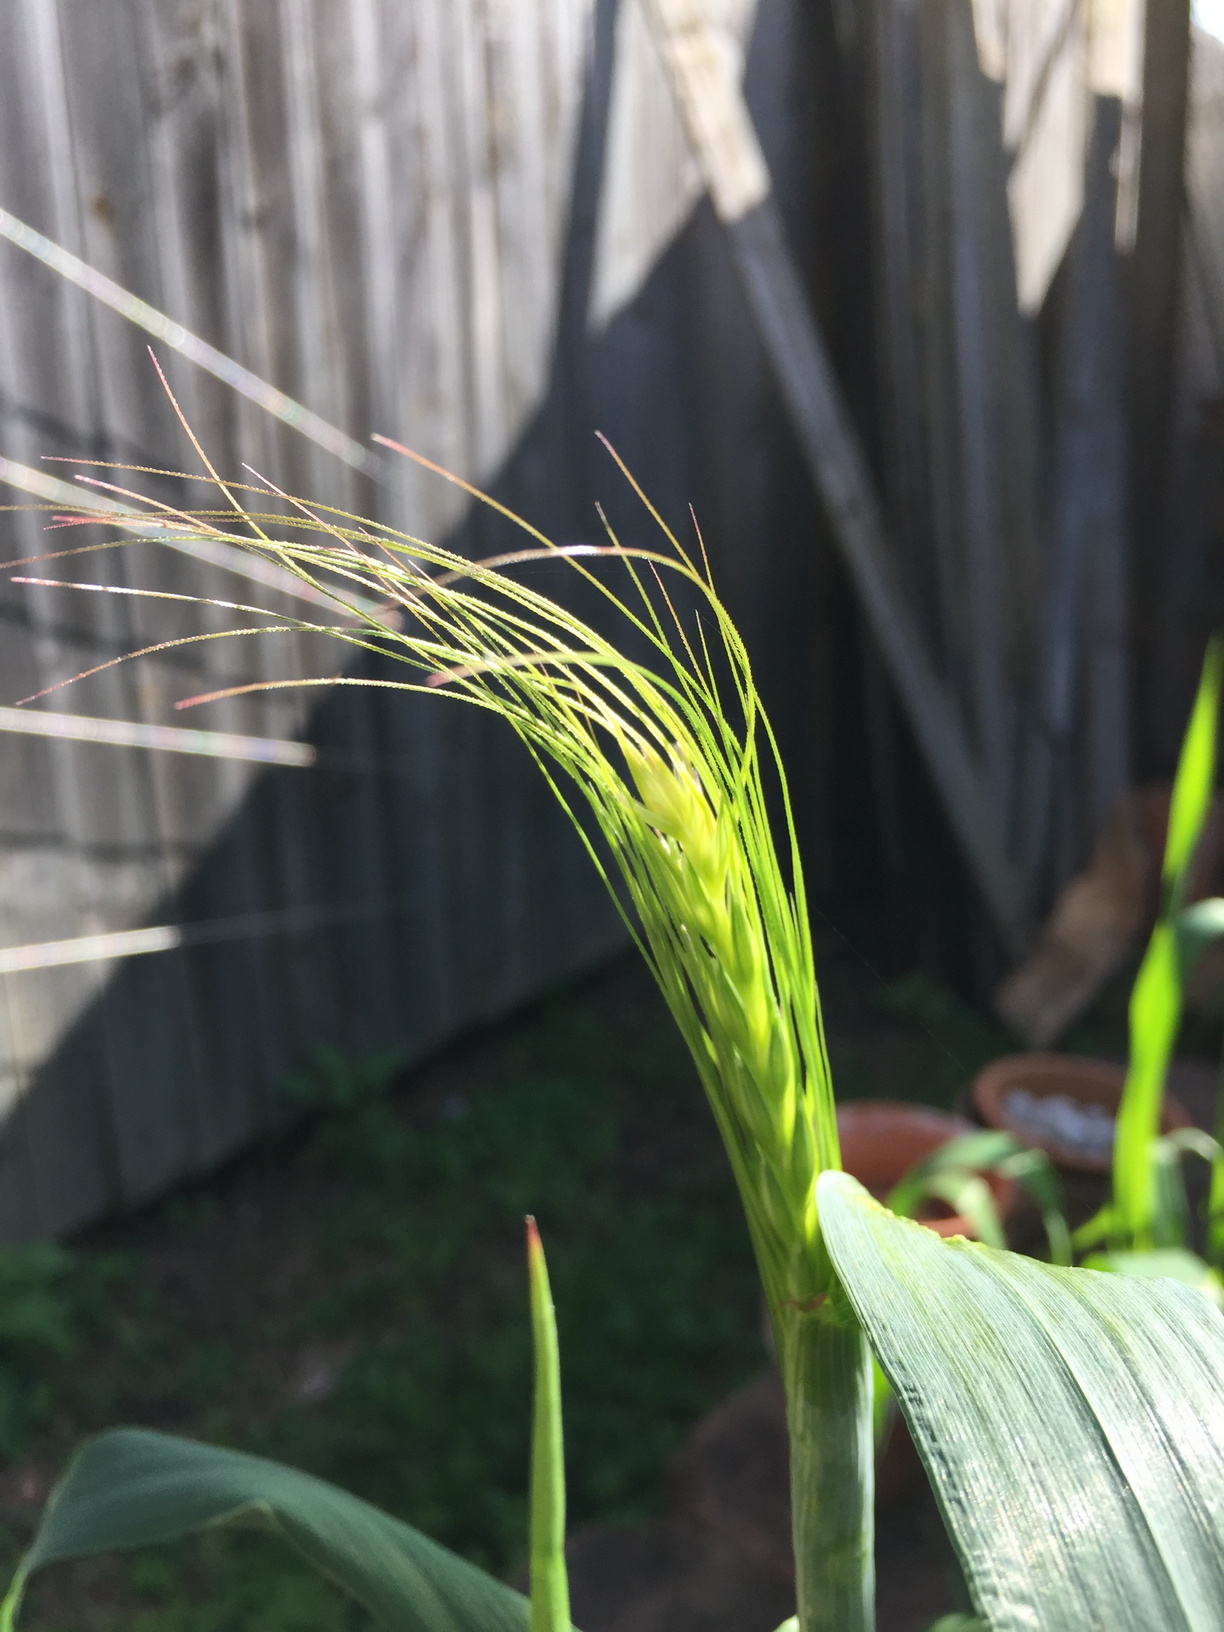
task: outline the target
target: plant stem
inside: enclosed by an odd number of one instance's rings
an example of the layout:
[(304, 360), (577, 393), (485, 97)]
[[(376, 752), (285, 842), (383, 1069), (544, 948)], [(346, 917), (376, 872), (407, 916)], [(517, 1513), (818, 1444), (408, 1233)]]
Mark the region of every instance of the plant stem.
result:
[(800, 1632), (873, 1632), (875, 1624), (874, 1523), (874, 1471), (871, 1361), (865, 1337), (848, 1312), (831, 1314), (826, 1304), (810, 1310), (787, 1303), (776, 1312), (775, 1327), (787, 1402), (797, 1603)]

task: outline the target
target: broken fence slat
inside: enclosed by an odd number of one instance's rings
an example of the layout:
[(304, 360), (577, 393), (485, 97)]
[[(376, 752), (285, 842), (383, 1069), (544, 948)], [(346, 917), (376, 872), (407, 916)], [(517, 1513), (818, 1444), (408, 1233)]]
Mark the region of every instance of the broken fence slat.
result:
[(1003, 845), (1000, 818), (988, 799), (979, 771), (970, 758), (951, 700), (938, 678), (895, 579), (886, 551), (884, 527), (864, 459), (816, 331), (786, 243), (776, 207), (770, 198), (727, 228), (755, 317), (811, 474), (822, 498), (853, 581), (963, 853), (1002, 940), (1013, 955), (1019, 956), (1030, 942), (1031, 925), (1020, 881)]
[(314, 745), (300, 741), (170, 726), (142, 722), (0, 706), (0, 732), (51, 737), (76, 741), (298, 767), (314, 766), (318, 756)]
[(157, 925), (0, 948), (0, 975), (11, 975), (67, 966), (105, 962), (191, 947), (213, 945), (284, 935), (298, 935), (340, 925), (372, 924), (411, 910), (412, 902), (381, 897), (335, 903), (310, 903), (196, 922)]
[[(904, 706), (954, 832), (1002, 942), (1018, 958), (1031, 943), (1031, 918), (1022, 882), (1005, 849), (1001, 813), (993, 808), (947, 693), (937, 675), (891, 568), (883, 519), (868, 467), (807, 301), (768, 182), (768, 173), (732, 62), (707, 19), (702, 0), (647, 0), (645, 8), (670, 77), (680, 111), (717, 211), (727, 230), (751, 311), (809, 469), (871, 627)], [(742, 184), (742, 177), (757, 177), (755, 187)]]
[(4, 209), (0, 208), (0, 237), (24, 251), (61, 276), (246, 397), (270, 415), (311, 440), (337, 458), (393, 490), (396, 486), (388, 462), (184, 327)]

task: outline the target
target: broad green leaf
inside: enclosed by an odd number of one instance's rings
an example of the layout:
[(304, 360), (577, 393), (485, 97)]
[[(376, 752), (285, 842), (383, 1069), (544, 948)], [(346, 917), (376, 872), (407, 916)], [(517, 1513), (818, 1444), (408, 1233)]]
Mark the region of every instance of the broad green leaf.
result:
[(523, 1597), (415, 1530), (344, 1491), (298, 1471), (260, 1458), (139, 1429), (120, 1429), (86, 1442), (53, 1493), (0, 1613), (0, 1632), (10, 1632), (28, 1576), (51, 1562), (168, 1541), (213, 1524), (231, 1523), (273, 1530), (395, 1632), (528, 1632), (528, 1605)]
[(873, 1441), (877, 1454), (883, 1449), (892, 1430), (896, 1412), (895, 1398), (886, 1377), (873, 1356), (872, 1365), (872, 1415)]
[(535, 1371), (530, 1487), (530, 1632), (570, 1632), (570, 1610), (567, 1572), (564, 1553), (566, 1510), (559, 1353), (555, 1316), (544, 1253), (534, 1218), (527, 1219), (527, 1242)]
[(1208, 945), (1224, 934), (1224, 898), (1212, 897), (1197, 902), (1179, 912), (1175, 920), (1175, 932), (1177, 937), (1180, 972), (1183, 980), (1190, 974)]
[(936, 1492), (978, 1614), (996, 1632), (1218, 1632), (1224, 1618), (1224, 1320), (1201, 1295), (1179, 1284), (1049, 1266), (967, 1241), (942, 1242), (934, 1233), (888, 1213), (846, 1174), (828, 1172), (817, 1181), (821, 1228), (841, 1283), (896, 1394)]

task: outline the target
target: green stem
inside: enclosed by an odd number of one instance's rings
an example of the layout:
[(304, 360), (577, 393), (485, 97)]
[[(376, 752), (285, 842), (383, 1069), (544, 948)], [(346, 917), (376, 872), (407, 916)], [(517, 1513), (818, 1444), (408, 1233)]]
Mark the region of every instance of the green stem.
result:
[(789, 1303), (778, 1310), (775, 1325), (787, 1402), (797, 1603), (800, 1632), (874, 1632), (874, 1468), (871, 1355), (861, 1329), (840, 1308), (835, 1319), (826, 1304), (806, 1310)]

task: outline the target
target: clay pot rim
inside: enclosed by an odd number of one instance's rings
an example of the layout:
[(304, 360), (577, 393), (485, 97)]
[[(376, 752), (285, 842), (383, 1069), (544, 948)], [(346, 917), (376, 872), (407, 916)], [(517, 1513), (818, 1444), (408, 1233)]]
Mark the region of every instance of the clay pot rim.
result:
[[(1127, 1071), (1124, 1065), (1096, 1058), (1044, 1051), (1031, 1051), (1001, 1057), (980, 1070), (972, 1085), (972, 1104), (984, 1123), (1010, 1133), (1028, 1143), (1033, 1141), (1003, 1113), (1002, 1100), (1007, 1089), (1022, 1085), (1037, 1097), (1052, 1097), (1055, 1093), (1117, 1112)], [(1055, 1140), (1044, 1140), (1038, 1145), (1057, 1166), (1076, 1172), (1097, 1175), (1110, 1173), (1112, 1160), (1088, 1156)], [(1161, 1131), (1165, 1133), (1195, 1125), (1177, 1098), (1166, 1091), (1162, 1107)]]
[(865, 1120), (878, 1115), (882, 1121), (889, 1120), (917, 1122), (921, 1121), (953, 1128), (956, 1133), (977, 1131), (975, 1124), (961, 1113), (946, 1110), (920, 1102), (872, 1097), (837, 1102), (836, 1111), (839, 1123), (843, 1117), (851, 1121)]
[[(861, 1124), (864, 1133), (872, 1122), (881, 1134), (886, 1134), (889, 1129), (919, 1131), (941, 1136), (925, 1151), (910, 1153), (891, 1182), (898, 1182), (922, 1156), (952, 1138), (979, 1130), (974, 1123), (960, 1114), (909, 1101), (867, 1098), (839, 1103), (836, 1107), (840, 1134), (843, 1130), (843, 1121)], [(1014, 1209), (1018, 1198), (1017, 1188), (1012, 1181), (993, 1173), (983, 1173), (993, 1193), (1000, 1220), (1004, 1222)], [(957, 1214), (944, 1218), (922, 1219), (923, 1225), (943, 1237), (959, 1235), (974, 1238), (973, 1226), (963, 1215)]]

